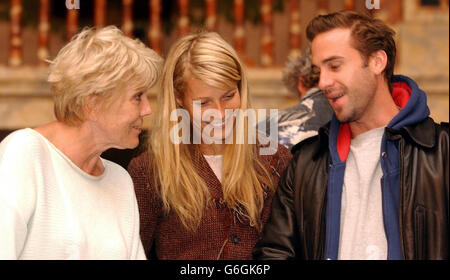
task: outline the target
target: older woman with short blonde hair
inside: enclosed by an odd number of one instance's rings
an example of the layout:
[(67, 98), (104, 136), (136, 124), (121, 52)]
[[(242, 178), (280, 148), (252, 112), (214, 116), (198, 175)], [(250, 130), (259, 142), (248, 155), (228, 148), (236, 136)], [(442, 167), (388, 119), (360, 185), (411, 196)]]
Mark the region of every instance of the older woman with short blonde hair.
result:
[(139, 215), (131, 177), (122, 167), (99, 156), (109, 148), (134, 148), (138, 145), (144, 117), (152, 112), (146, 96), (159, 77), (162, 60), (157, 54), (139, 41), (127, 37), (116, 27), (111, 26), (100, 29), (85, 29), (77, 35), (62, 49), (51, 63), (48, 80), (54, 97), (54, 108), (56, 121), (37, 127), (17, 130), (0, 142), (0, 259), (145, 259), (139, 235)]

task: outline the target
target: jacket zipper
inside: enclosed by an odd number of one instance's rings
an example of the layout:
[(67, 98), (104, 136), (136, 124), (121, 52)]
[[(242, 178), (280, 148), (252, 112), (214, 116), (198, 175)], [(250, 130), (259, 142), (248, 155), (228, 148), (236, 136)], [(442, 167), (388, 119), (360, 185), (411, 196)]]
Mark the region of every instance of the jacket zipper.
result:
[(389, 236), (387, 232), (387, 228), (386, 221), (387, 221), (386, 214), (386, 204), (387, 204), (385, 200), (385, 183), (387, 179), (388, 183), (388, 184), (390, 188), (392, 187), (389, 178), (389, 165), (386, 152), (382, 152), (382, 160), (385, 164), (386, 168), (386, 174), (383, 174), (383, 176), (381, 179), (382, 202), (382, 208), (383, 220), (384, 230), (387, 242), (388, 248), (387, 256), (387, 260), (389, 260)]
[(404, 203), (403, 196), (404, 187), (403, 176), (404, 164), (403, 160), (404, 150), (404, 144), (403, 139), (400, 139), (398, 143), (399, 157), (399, 185), (398, 183), (399, 190), (399, 211), (398, 215), (399, 215), (398, 219), (399, 233), (400, 243), (403, 259), (405, 259), (405, 250), (403, 234), (403, 218), (402, 220), (403, 214), (403, 207)]

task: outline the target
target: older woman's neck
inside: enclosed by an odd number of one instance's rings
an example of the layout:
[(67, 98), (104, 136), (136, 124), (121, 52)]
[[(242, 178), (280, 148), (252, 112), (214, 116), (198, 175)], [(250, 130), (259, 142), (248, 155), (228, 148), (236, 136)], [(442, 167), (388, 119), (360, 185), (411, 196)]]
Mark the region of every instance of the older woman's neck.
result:
[(94, 134), (88, 125), (74, 126), (70, 126), (58, 121), (56, 121), (34, 129), (46, 138), (59, 150), (69, 158), (74, 164), (87, 173), (91, 175), (98, 176), (102, 174), (104, 170), (104, 167), (101, 161), (100, 156), (102, 152), (109, 148), (96, 141)]

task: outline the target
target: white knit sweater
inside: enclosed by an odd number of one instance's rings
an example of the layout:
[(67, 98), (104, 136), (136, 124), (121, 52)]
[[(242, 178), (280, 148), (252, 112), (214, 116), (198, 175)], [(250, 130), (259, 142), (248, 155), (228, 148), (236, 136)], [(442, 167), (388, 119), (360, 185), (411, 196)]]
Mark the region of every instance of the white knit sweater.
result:
[(146, 259), (139, 235), (139, 215), (132, 181), (126, 170), (112, 162), (102, 159), (105, 169), (103, 174), (97, 177), (87, 174), (70, 161), (71, 160), (44, 137), (35, 130), (27, 128), (12, 133), (0, 143), (0, 259)]

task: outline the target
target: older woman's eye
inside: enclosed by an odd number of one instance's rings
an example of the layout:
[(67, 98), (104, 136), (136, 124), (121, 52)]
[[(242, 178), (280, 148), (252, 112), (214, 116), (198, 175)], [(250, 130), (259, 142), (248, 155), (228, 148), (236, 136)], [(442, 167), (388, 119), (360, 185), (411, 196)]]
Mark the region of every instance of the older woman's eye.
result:
[(138, 101), (141, 101), (143, 93), (139, 93), (135, 95), (135, 99)]

